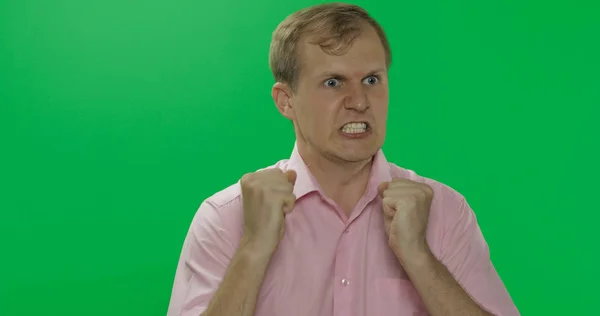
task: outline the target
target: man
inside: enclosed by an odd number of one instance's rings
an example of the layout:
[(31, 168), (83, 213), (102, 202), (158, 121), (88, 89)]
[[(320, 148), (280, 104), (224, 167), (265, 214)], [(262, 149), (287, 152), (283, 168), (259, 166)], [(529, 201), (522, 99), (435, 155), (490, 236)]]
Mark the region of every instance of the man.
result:
[(391, 59), (389, 44), (381, 27), (360, 7), (343, 4), (324, 4), (299, 11), (286, 18), (273, 33), (270, 57), (270, 64), (277, 83), (273, 86), (272, 97), (281, 114), (293, 122), (296, 141), (291, 157), (267, 168), (243, 176), (239, 182), (211, 196), (202, 203), (192, 223), (184, 244), (176, 274), (168, 316), (237, 316), (422, 315), (494, 315), (511, 316), (519, 314), (490, 260), (488, 249), (472, 211), (463, 196), (449, 187), (387, 162), (381, 150), (385, 138), (388, 107), (388, 71)]

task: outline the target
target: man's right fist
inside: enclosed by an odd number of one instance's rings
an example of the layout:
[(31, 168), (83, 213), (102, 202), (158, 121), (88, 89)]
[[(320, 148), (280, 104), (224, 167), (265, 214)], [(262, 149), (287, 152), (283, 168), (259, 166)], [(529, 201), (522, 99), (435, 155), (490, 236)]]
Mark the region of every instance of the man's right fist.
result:
[(285, 228), (284, 221), (284, 216), (292, 211), (296, 198), (293, 193), (293, 189), (296, 178), (296, 173), (292, 169), (285, 172), (277, 168), (262, 170), (244, 175), (240, 180), (243, 201), (244, 217), (243, 237), (246, 242), (250, 242), (258, 245), (262, 250), (274, 252), (283, 236)]

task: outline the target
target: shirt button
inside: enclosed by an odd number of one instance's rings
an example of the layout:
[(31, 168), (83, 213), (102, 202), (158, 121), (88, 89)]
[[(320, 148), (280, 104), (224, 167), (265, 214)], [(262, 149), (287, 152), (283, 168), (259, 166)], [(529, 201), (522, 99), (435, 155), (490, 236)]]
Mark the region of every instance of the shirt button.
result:
[(349, 233), (350, 230), (349, 229), (345, 229), (344, 232), (345, 234)]
[(341, 283), (345, 286), (346, 286), (350, 285), (350, 281), (346, 279), (342, 279)]

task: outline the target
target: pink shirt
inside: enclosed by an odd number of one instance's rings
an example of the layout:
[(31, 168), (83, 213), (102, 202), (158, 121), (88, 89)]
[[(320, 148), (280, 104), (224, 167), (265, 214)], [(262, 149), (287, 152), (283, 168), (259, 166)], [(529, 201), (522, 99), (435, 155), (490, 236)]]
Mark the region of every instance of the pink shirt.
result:
[[(333, 316), (428, 315), (427, 311), (417, 292), (388, 245), (384, 230), (380, 199), (377, 194), (377, 184), (399, 177), (427, 183), (434, 189), (427, 234), (428, 242), (433, 253), (449, 270), (472, 297), (483, 307), (496, 315), (507, 316), (520, 315), (490, 260), (488, 248), (479, 228), (474, 214), (463, 196), (448, 186), (416, 174), (386, 161), (382, 151), (375, 156), (368, 188), (349, 217), (331, 200), (322, 194), (317, 183), (305, 165), (295, 146), (290, 159), (282, 160), (267, 168), (293, 169), (298, 173), (294, 190), (297, 200), (293, 211), (285, 219), (285, 234), (271, 260), (257, 301), (256, 316)], [(243, 213), (239, 182), (207, 198), (201, 205), (194, 218), (184, 243), (174, 282), (167, 316), (198, 316), (204, 311), (223, 278), (228, 265), (235, 253), (242, 234)]]

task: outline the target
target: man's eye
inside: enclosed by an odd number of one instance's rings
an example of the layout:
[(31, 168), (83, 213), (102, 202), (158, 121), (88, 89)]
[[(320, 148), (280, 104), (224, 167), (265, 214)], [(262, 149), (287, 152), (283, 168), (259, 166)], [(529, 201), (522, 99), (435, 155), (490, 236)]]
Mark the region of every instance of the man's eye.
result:
[(326, 79), (325, 86), (328, 87), (337, 87), (339, 85), (339, 81), (336, 79), (328, 79), (327, 81)]
[(378, 83), (378, 78), (375, 76), (370, 76), (364, 79), (364, 83), (371, 85)]

